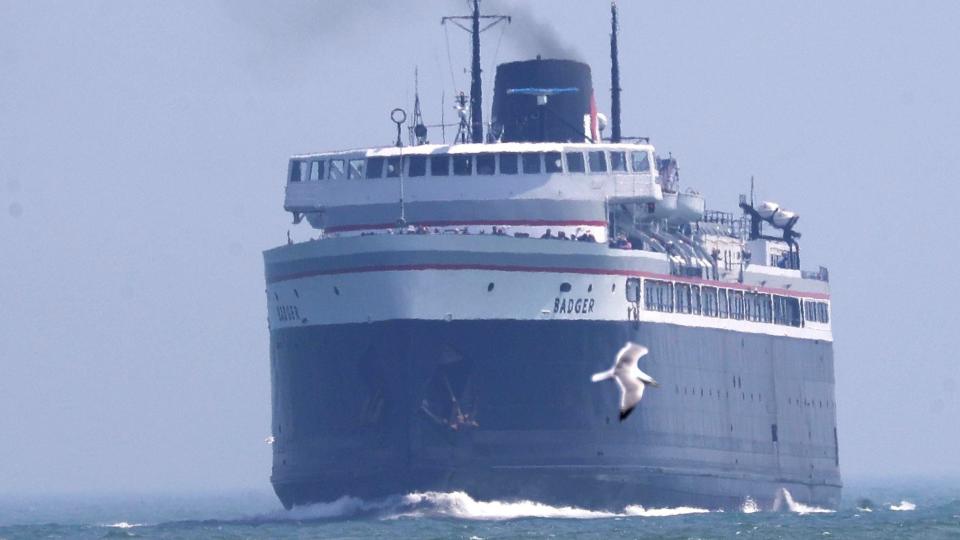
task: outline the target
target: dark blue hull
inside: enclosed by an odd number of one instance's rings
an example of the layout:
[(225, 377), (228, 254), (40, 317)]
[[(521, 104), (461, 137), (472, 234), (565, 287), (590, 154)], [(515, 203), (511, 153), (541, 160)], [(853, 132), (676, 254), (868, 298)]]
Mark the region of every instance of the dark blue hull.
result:
[[(625, 505), (739, 507), (747, 496), (768, 505), (783, 486), (798, 502), (835, 507), (840, 497), (832, 348), (829, 342), (650, 323), (587, 321), (402, 321), (276, 329), (271, 335), (274, 453), (272, 484), (285, 507), (332, 500), (344, 495), (369, 498), (420, 490), (463, 490), (480, 499), (524, 498), (559, 504), (622, 509)], [(608, 368), (617, 350), (629, 339), (645, 345), (652, 351), (639, 366), (660, 381), (661, 388), (649, 389), (633, 414), (622, 423), (618, 421), (618, 393), (614, 382), (590, 383), (590, 374)]]

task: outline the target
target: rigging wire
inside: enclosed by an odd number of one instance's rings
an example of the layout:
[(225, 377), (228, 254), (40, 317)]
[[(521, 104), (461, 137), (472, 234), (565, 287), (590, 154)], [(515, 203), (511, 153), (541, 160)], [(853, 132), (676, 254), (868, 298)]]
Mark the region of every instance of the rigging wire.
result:
[(457, 84), (455, 75), (453, 67), (452, 57), (450, 43), (449, 32), (447, 26), (443, 25), (445, 37), (446, 47), (446, 51), (448, 59), (448, 66), (450, 71), (451, 81), (453, 87), (452, 90), (456, 95), (457, 89)]

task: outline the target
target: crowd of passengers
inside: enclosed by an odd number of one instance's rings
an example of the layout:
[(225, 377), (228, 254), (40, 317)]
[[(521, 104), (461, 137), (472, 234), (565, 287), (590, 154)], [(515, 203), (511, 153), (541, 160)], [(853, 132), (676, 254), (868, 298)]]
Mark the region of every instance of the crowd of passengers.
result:
[[(471, 233), (470, 229), (466, 226), (453, 229), (445, 229), (433, 228), (423, 225), (410, 225), (394, 229), (388, 229), (385, 234), (412, 235), (451, 234), (468, 235), (472, 234), (487, 235), (487, 230), (482, 228), (476, 233)], [(555, 234), (549, 227), (539, 238), (546, 239), (564, 240), (599, 243), (594, 234), (589, 230), (585, 231), (579, 229), (574, 233), (568, 235), (565, 231), (561, 230)], [(609, 247), (619, 249), (633, 249), (633, 245), (624, 234), (620, 233), (608, 242)], [(530, 238), (529, 233), (519, 232), (509, 234), (506, 227), (493, 225), (490, 234), (496, 236), (512, 236), (518, 238)], [(381, 233), (371, 232), (362, 232), (360, 236), (372, 236)]]

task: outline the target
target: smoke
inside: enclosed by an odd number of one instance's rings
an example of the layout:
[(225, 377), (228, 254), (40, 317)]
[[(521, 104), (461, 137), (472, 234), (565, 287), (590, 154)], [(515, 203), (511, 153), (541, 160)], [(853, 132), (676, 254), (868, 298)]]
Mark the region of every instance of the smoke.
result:
[[(349, 34), (365, 27), (375, 27), (374, 33), (380, 32), (404, 10), (402, 4), (385, 0), (367, 0), (360, 2), (353, 0), (292, 0), (266, 3), (258, 0), (222, 0), (221, 5), (228, 17), (243, 25), (261, 39), (280, 40), (295, 44), (306, 42), (321, 41), (343, 34)], [(370, 34), (369, 30), (361, 35)]]
[(512, 16), (512, 22), (505, 32), (505, 36), (522, 55), (530, 57), (540, 55), (544, 58), (578, 60), (583, 61), (583, 55), (572, 45), (572, 41), (559, 34), (555, 28), (548, 22), (540, 19), (528, 6), (518, 2), (507, 2), (500, 0), (487, 0), (481, 5), (486, 14), (500, 14)]

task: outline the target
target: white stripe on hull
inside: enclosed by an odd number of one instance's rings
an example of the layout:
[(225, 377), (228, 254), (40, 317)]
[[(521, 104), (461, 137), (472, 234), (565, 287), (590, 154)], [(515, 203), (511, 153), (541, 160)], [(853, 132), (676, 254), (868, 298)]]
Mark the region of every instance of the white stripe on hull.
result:
[(425, 269), (310, 276), (271, 284), (267, 288), (270, 328), (275, 329), (308, 325), (326, 325), (409, 319), (420, 320), (562, 320), (629, 321), (668, 324), (806, 339), (832, 341), (832, 332), (829, 324), (806, 323), (800, 328), (775, 324), (689, 314), (647, 311), (641, 303), (629, 302), (626, 297), (626, 276), (538, 272), (510, 272), (491, 270), (437, 270)]

